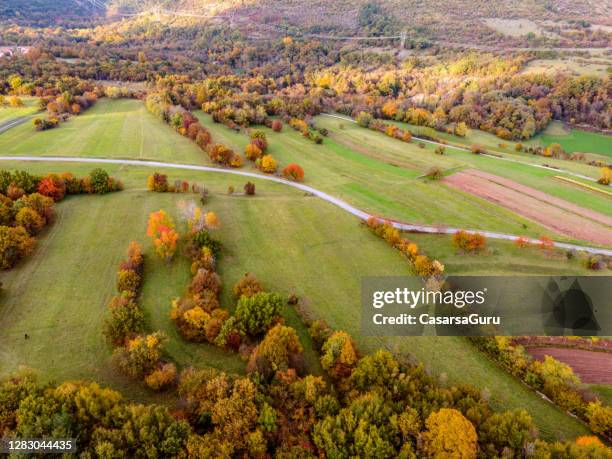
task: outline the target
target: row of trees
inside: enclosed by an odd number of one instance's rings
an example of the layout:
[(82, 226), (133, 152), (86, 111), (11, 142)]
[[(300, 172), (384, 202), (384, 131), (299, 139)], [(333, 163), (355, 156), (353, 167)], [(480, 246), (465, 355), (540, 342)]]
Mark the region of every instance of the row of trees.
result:
[(612, 407), (604, 405), (591, 394), (580, 388), (580, 380), (573, 372), (571, 367), (549, 356), (545, 356), (543, 361), (534, 360), (521, 345), (513, 343), (508, 337), (475, 337), (470, 339), (476, 346), (508, 371), (536, 390), (541, 391), (559, 406), (586, 421), (594, 432), (612, 439)]
[(103, 332), (106, 338), (115, 348), (113, 355), (113, 361), (122, 372), (135, 379), (142, 379), (148, 387), (154, 390), (162, 390), (175, 383), (177, 371), (174, 364), (163, 359), (163, 348), (168, 338), (161, 332), (145, 335), (145, 317), (138, 303), (143, 280), (144, 262), (144, 256), (141, 245), (131, 241), (127, 253), (127, 258), (120, 263), (117, 275), (117, 294), (109, 304), (110, 316), (105, 320)]
[(428, 257), (421, 251), (418, 245), (402, 237), (400, 231), (390, 223), (370, 216), (364, 223), (372, 232), (383, 239), (390, 245), (402, 253), (409, 261), (416, 274), (426, 279), (438, 276), (444, 273), (444, 265), (437, 260), (433, 260)]
[(97, 193), (104, 193), (121, 189), (121, 183), (109, 177), (107, 173), (100, 169), (95, 169), (85, 178), (75, 178), (71, 173), (55, 174), (50, 174), (43, 176), (36, 176), (23, 171), (14, 171), (0, 170), (0, 269), (10, 269), (33, 251), (36, 243), (35, 237), (42, 231), (44, 227), (52, 222), (54, 213), (54, 203), (60, 201), (68, 194)]

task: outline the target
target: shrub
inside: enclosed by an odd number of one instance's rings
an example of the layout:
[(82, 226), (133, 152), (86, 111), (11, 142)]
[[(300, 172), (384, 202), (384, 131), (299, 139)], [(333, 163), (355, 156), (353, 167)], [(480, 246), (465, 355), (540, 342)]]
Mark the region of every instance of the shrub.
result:
[(234, 296), (238, 299), (243, 296), (250, 297), (258, 293), (264, 291), (259, 281), (252, 273), (246, 273), (236, 284), (233, 289)]
[(479, 233), (470, 233), (462, 230), (455, 233), (452, 240), (455, 247), (466, 252), (477, 252), (483, 250), (486, 246), (486, 237)]
[(11, 183), (7, 189), (6, 192), (6, 196), (12, 200), (15, 201), (21, 198), (25, 193), (25, 191), (21, 188), (12, 183)]
[(161, 367), (145, 377), (145, 384), (153, 390), (158, 391), (163, 389), (174, 384), (176, 380), (177, 373), (176, 366), (172, 363), (165, 363)]
[(445, 147), (441, 146), (437, 146), (434, 151), (435, 154), (440, 155), (444, 155), (445, 151)]
[(249, 181), (244, 186), (244, 188), (245, 194), (250, 196), (255, 195), (255, 184)]
[(612, 180), (612, 168), (608, 167), (605, 167), (601, 169), (600, 177), (597, 182), (603, 185), (610, 185), (610, 184)]
[(140, 288), (141, 282), (141, 278), (138, 273), (132, 270), (127, 270), (123, 269), (118, 272), (117, 283), (117, 291), (120, 293), (124, 292), (128, 292), (131, 296), (135, 296)]
[(303, 181), (304, 177), (304, 171), (302, 167), (295, 163), (291, 163), (282, 170), (283, 176), (291, 180), (297, 181), (299, 182)]
[(252, 132), (251, 131), (250, 137), (252, 142), (264, 153), (267, 149), (268, 145), (267, 138), (265, 132), (264, 132), (260, 130), (256, 130)]
[(471, 152), (474, 154), (480, 154), (485, 153), (485, 151), (483, 147), (479, 145), (472, 145), (471, 148)]
[(274, 173), (277, 169), (277, 161), (270, 155), (264, 155), (259, 161), (259, 168), (265, 173)]
[(43, 178), (39, 183), (38, 188), (38, 193), (51, 198), (56, 202), (60, 201), (64, 198), (66, 191), (66, 187), (63, 181), (59, 176), (55, 175), (49, 175)]
[(20, 226), (16, 227), (0, 226), (0, 269), (9, 269), (13, 267), (22, 259), (31, 253), (35, 246), (36, 240), (29, 235), (25, 228)]
[(426, 174), (426, 177), (432, 180), (439, 180), (443, 178), (443, 171), (440, 167), (434, 166), (430, 168)]
[(282, 131), (282, 122), (279, 120), (273, 120), (271, 126), (272, 130), (277, 133)]
[(145, 321), (144, 314), (134, 302), (126, 297), (117, 297), (109, 306), (111, 316), (105, 320), (103, 332), (107, 340), (114, 345), (124, 345), (126, 341), (143, 332), (145, 325)]
[(89, 176), (91, 181), (91, 185), (93, 193), (100, 194), (105, 194), (111, 191), (113, 191), (110, 185), (111, 183), (109, 175), (104, 169), (96, 168), (90, 172)]
[(540, 243), (540, 248), (545, 251), (552, 251), (554, 248), (554, 242), (549, 237), (545, 236), (541, 236), (539, 239)]
[(373, 116), (366, 112), (361, 111), (357, 116), (356, 119), (357, 124), (362, 127), (368, 128), (373, 120)]
[(17, 213), (15, 217), (15, 224), (18, 226), (24, 227), (30, 235), (34, 236), (40, 232), (43, 228), (45, 224), (45, 219), (38, 214), (34, 209), (27, 207), (22, 207)]
[(358, 353), (352, 338), (348, 333), (341, 331), (336, 331), (326, 340), (321, 349), (321, 364), (324, 370), (328, 372), (333, 379), (338, 380), (348, 378), (352, 373), (358, 361)]
[(249, 160), (254, 161), (262, 157), (263, 153), (261, 149), (256, 145), (252, 143), (250, 143), (246, 146), (245, 151), (245, 155)]
[(122, 372), (134, 378), (143, 378), (157, 369), (167, 338), (163, 333), (158, 332), (151, 335), (139, 336), (129, 341), (126, 346), (115, 349), (113, 355), (113, 359)]
[(282, 309), (283, 303), (282, 297), (275, 293), (260, 292), (250, 297), (242, 296), (239, 300), (236, 308), (235, 315), (243, 330), (251, 336), (256, 336), (265, 332), (270, 326), (275, 318), (280, 315)]
[(147, 188), (149, 191), (162, 192), (168, 192), (168, 180), (166, 175), (155, 172), (154, 174), (149, 176), (147, 180)]
[(208, 290), (214, 293), (215, 295), (219, 293), (221, 288), (221, 280), (218, 274), (212, 271), (204, 269), (200, 269), (193, 278), (189, 288), (189, 292), (194, 295), (202, 293), (204, 290)]
[(596, 433), (608, 436), (608, 437), (612, 435), (612, 406), (604, 406), (601, 402), (597, 401), (595, 402), (590, 402), (587, 407), (587, 411), (586, 416), (588, 420), (590, 428)]

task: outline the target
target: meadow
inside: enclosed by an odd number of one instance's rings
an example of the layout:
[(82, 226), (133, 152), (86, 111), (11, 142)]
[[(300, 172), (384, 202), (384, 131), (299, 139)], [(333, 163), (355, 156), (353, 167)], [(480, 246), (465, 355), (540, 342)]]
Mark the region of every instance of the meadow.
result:
[(38, 111), (38, 99), (32, 98), (26, 97), (28, 98), (21, 98), (24, 105), (20, 107), (0, 106), (0, 124), (9, 121), (14, 118), (31, 115)]
[[(1, 275), (5, 286), (0, 313), (0, 322), (6, 332), (0, 339), (3, 373), (15, 371), (22, 362), (40, 371), (45, 379), (91, 378), (118, 389), (135, 400), (160, 400), (117, 373), (110, 363), (110, 349), (100, 334), (107, 304), (114, 290), (116, 267), (131, 239), (144, 242), (148, 254), (141, 303), (151, 330), (163, 330), (170, 338), (166, 353), (180, 366), (208, 366), (241, 373), (246, 365), (238, 356), (207, 345), (188, 343), (181, 339), (168, 317), (172, 298), (182, 295), (190, 278), (187, 263), (180, 257), (169, 266), (157, 259), (144, 235), (147, 215), (163, 207), (178, 219), (177, 202), (189, 195), (152, 194), (144, 190), (149, 168), (113, 165), (105, 168), (126, 182), (126, 192), (99, 197), (72, 197), (58, 205), (58, 219), (42, 238), (36, 252), (16, 269)], [(470, 382), (488, 394), (495, 409), (528, 409), (546, 438), (574, 436), (585, 432), (584, 427), (538, 397), (479, 353), (471, 344), (459, 337), (367, 338), (359, 336), (359, 278), (366, 275), (410, 275), (410, 269), (403, 258), (359, 225), (356, 219), (325, 202), (281, 185), (257, 180), (257, 195), (253, 198), (226, 194), (230, 184), (240, 191), (245, 179), (211, 173), (168, 170), (169, 178), (202, 181), (213, 193), (207, 209), (216, 211), (223, 225), (218, 235), (226, 247), (219, 268), (224, 284), (223, 305), (233, 308), (230, 287), (246, 272), (255, 273), (268, 289), (299, 296), (306, 308), (335, 327), (354, 334), (362, 351), (371, 351), (383, 346), (423, 362), (430, 371), (451, 383)], [(424, 149), (340, 121), (321, 117), (316, 122), (332, 131), (322, 146), (314, 144), (286, 126), (279, 135), (266, 128), (272, 154), (284, 165), (296, 161), (306, 169), (306, 183), (371, 211), (398, 218), (428, 222), (447, 221), (539, 236), (543, 229), (492, 204), (420, 178), (433, 158), (446, 168), (460, 170), (471, 156), (460, 152), (436, 157), (428, 146)], [(33, 134), (30, 126), (20, 126), (0, 136), (0, 145), (9, 145), (9, 154), (67, 154), (95, 157), (126, 157), (206, 164), (208, 158), (190, 142), (143, 111), (141, 101), (109, 101), (102, 99), (91, 109), (54, 130)], [(407, 235), (433, 257), (440, 258), (450, 272), (520, 274), (585, 272), (578, 260), (567, 261), (559, 255), (550, 258), (531, 248), (523, 251), (507, 243), (492, 241), (487, 256), (463, 257), (454, 253), (448, 236)], [(243, 152), (249, 137), (213, 123), (207, 115), (197, 113), (217, 141)], [(84, 175), (91, 165), (5, 162), (4, 167), (23, 168), (38, 173), (69, 170)], [(297, 329), (306, 348), (306, 363), (313, 373), (321, 372), (306, 332), (292, 308), (285, 309), (285, 320)], [(78, 130), (82, 136), (69, 153), (58, 146)], [(148, 129), (132, 131), (126, 128), (141, 116)], [(524, 175), (524, 165), (518, 164), (516, 175)], [(34, 153), (21, 144), (37, 145)]]
[[(444, 226), (454, 226), (529, 235), (536, 237), (550, 232), (538, 225), (488, 201), (452, 189), (442, 183), (422, 179), (428, 164), (435, 165), (438, 157), (431, 152), (431, 160), (416, 146), (389, 139), (394, 145), (384, 143), (387, 137), (364, 129), (358, 132), (359, 136), (367, 137), (372, 144), (371, 151), (368, 142), (360, 138), (360, 146), (355, 142), (344, 142), (345, 131), (359, 128), (346, 126), (344, 130), (334, 129), (321, 145), (314, 144), (286, 126), (280, 134), (266, 128), (260, 128), (266, 133), (270, 145), (268, 151), (280, 162), (281, 168), (294, 161), (305, 169), (305, 183), (329, 193), (375, 215), (398, 220)], [(243, 151), (249, 140), (248, 136), (214, 123), (208, 115), (198, 112), (199, 119), (211, 132), (214, 138), (238, 151)], [(460, 163), (449, 157), (443, 156), (446, 165), (457, 168)]]
[[(142, 386), (126, 380), (110, 365), (110, 349), (100, 334), (107, 303), (113, 293), (117, 265), (130, 240), (140, 240), (146, 247), (145, 283), (141, 301), (151, 330), (161, 329), (170, 336), (167, 354), (181, 366), (192, 365), (213, 367), (242, 373), (245, 365), (238, 356), (204, 344), (187, 343), (180, 338), (168, 316), (171, 299), (182, 294), (189, 278), (187, 263), (178, 259), (169, 266), (156, 259), (144, 234), (148, 212), (162, 208), (178, 219), (177, 200), (189, 199), (189, 195), (155, 194), (142, 190), (149, 168), (112, 166), (108, 171), (125, 181), (127, 189), (121, 193), (103, 196), (72, 197), (59, 204), (57, 220), (41, 240), (36, 252), (15, 269), (2, 274), (4, 288), (0, 320), (4, 332), (0, 340), (4, 375), (25, 364), (39, 371), (45, 380), (92, 379), (120, 390), (135, 400), (161, 400), (143, 391)], [(167, 171), (169, 177), (196, 180), (209, 188), (212, 196), (205, 208), (216, 211), (222, 223), (218, 235), (225, 247), (219, 269), (225, 286), (222, 301), (227, 308), (234, 305), (228, 288), (246, 272), (254, 272), (269, 290), (298, 295), (306, 308), (335, 327), (353, 333), (362, 351), (368, 352), (383, 346), (424, 363), (428, 369), (450, 383), (469, 382), (489, 394), (492, 405), (498, 409), (528, 409), (545, 437), (571, 437), (587, 432), (583, 426), (540, 398), (479, 353), (471, 344), (459, 337), (367, 338), (360, 336), (360, 277), (368, 275), (410, 275), (409, 265), (399, 254), (358, 224), (357, 220), (327, 203), (281, 185), (257, 181), (257, 195), (252, 198), (226, 194), (229, 184), (240, 190), (242, 180), (209, 173)], [(82, 176), (92, 166), (43, 163), (30, 164), (4, 163), (4, 167), (25, 168), (33, 172), (70, 170)], [(288, 323), (296, 327), (307, 350), (308, 369), (318, 373), (317, 358), (294, 311), (287, 307), (284, 314)], [(429, 251), (437, 246), (450, 247), (450, 237), (430, 245), (410, 234)], [(523, 264), (548, 265), (535, 255)], [(524, 272), (507, 262), (507, 273)], [(496, 262), (504, 263), (504, 255), (498, 255)]]
[(0, 136), (0, 150), (6, 155), (82, 156), (165, 160), (170, 162), (200, 164), (205, 156), (189, 139), (176, 135), (172, 129), (160, 122), (148, 112), (141, 101), (130, 99), (112, 100), (103, 97), (81, 115), (71, 117), (57, 128), (35, 133), (31, 123), (26, 123), (11, 129)]
[[(444, 155), (435, 155), (435, 145), (425, 144), (423, 149), (418, 147), (418, 139), (408, 144), (375, 131), (364, 129), (352, 123), (329, 117), (317, 117), (316, 121), (317, 125), (329, 129), (333, 140), (352, 148), (359, 148), (362, 154), (373, 155), (382, 150), (388, 155), (394, 154), (393, 160), (413, 164), (425, 173), (430, 166), (437, 166), (451, 174), (464, 168), (471, 167), (504, 177), (589, 209), (608, 215), (612, 215), (609, 199), (594, 192), (580, 189), (557, 180), (553, 177), (564, 174), (557, 171), (531, 166), (527, 163), (548, 164), (587, 176), (598, 177), (599, 169), (570, 161), (557, 160), (530, 155), (507, 154), (506, 157), (512, 161), (506, 161), (481, 155), (477, 155), (448, 146)], [(586, 180), (567, 175), (568, 177), (602, 189), (608, 188)], [(486, 138), (494, 136), (477, 130), (469, 135)], [(487, 142), (474, 142), (485, 146), (491, 143), (491, 138)], [(406, 123), (394, 123), (405, 128)], [(472, 145), (470, 141), (466, 141), (466, 145)], [(452, 139), (461, 139), (455, 135)]]
[(608, 158), (612, 158), (612, 136), (606, 135), (599, 133), (586, 131), (573, 128), (566, 128), (562, 123), (554, 121), (542, 132), (529, 141), (530, 144), (545, 146), (553, 143), (557, 143), (561, 145), (566, 152), (574, 152), (593, 153), (607, 156)]

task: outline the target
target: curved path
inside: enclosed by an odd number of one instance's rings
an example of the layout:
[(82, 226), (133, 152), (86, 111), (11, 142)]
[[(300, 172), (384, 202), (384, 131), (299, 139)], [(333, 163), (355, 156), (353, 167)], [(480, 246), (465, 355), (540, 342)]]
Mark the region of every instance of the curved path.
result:
[(28, 115), (20, 117), (11, 119), (3, 123), (0, 123), (0, 134), (1, 134), (10, 129), (16, 126), (24, 123), (32, 117)]
[[(257, 173), (217, 167), (170, 163), (156, 161), (140, 160), (73, 157), (41, 156), (0, 156), (0, 161), (62, 162), (104, 164), (113, 164), (189, 170), (197, 171), (221, 173), (246, 177), (279, 183), (307, 192), (324, 200), (363, 220), (367, 219), (373, 215), (359, 209), (342, 200), (310, 186), (267, 175)], [(421, 233), (442, 234), (453, 234), (462, 229), (457, 228), (406, 223), (392, 220), (388, 220), (393, 226), (401, 230)], [(562, 249), (577, 250), (597, 254), (612, 256), (612, 250), (559, 242), (554, 242), (555, 246)], [(520, 237), (518, 236), (486, 231), (465, 230), (469, 232), (477, 232), (484, 235), (488, 238), (515, 241)], [(525, 238), (529, 243), (538, 244), (537, 240)], [(374, 216), (381, 219), (385, 218)]]
[[(504, 161), (512, 162), (529, 166), (553, 171), (566, 174), (593, 182), (597, 182), (597, 180), (591, 177), (569, 171), (564, 169), (547, 166), (539, 164), (530, 163), (510, 158), (484, 153), (480, 155), (491, 158)], [(465, 147), (452, 144), (448, 144), (434, 141), (418, 137), (413, 135), (412, 138), (421, 142), (427, 143), (448, 148), (450, 148), (471, 153), (471, 150)], [(356, 123), (355, 119), (339, 115), (325, 113), (321, 113), (321, 116), (325, 116), (340, 119), (349, 122)]]

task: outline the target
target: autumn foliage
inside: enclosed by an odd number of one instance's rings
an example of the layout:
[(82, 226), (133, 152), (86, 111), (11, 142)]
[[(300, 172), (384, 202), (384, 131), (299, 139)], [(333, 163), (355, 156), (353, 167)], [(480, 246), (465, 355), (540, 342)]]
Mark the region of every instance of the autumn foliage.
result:
[(147, 229), (147, 236), (152, 239), (157, 253), (161, 258), (167, 261), (171, 260), (175, 254), (179, 237), (178, 233), (174, 229), (174, 224), (165, 211), (161, 210), (150, 214)]
[(282, 173), (285, 177), (291, 180), (300, 182), (304, 180), (304, 171), (302, 167), (295, 163), (291, 163), (284, 168), (283, 167)]
[(453, 235), (452, 241), (454, 246), (458, 249), (464, 252), (469, 253), (478, 252), (484, 250), (486, 247), (486, 237), (479, 233), (473, 233), (461, 230), (457, 232)]

